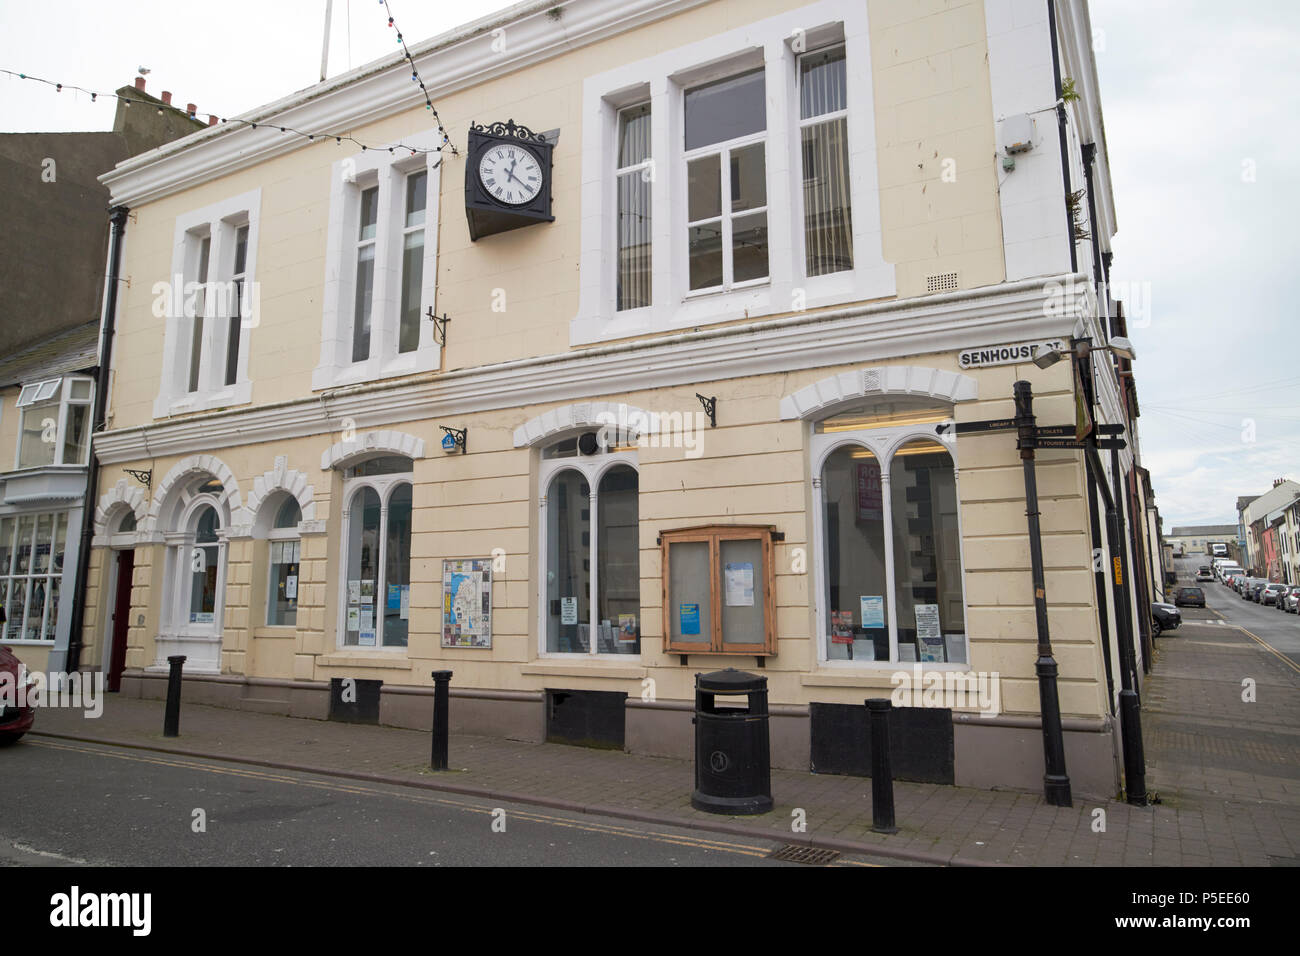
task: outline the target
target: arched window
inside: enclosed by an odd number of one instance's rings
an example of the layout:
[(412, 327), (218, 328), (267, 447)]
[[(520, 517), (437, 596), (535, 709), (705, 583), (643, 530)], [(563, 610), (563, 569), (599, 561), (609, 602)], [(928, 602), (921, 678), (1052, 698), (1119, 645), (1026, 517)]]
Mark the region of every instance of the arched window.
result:
[(411, 528), (412, 522), (412, 459), (387, 455), (354, 464), (345, 471), (343, 523), (344, 552), (340, 623), (341, 646), (394, 648), (407, 646), (409, 629)]
[(540, 476), (543, 498), (541, 521), (540, 649), (543, 653), (636, 655), (640, 652), (640, 603), (638, 480), (635, 452), (624, 446), (609, 448), (592, 441), (569, 437), (543, 449)]
[(823, 661), (967, 663), (961, 548), (956, 471), (950, 447), (943, 442), (936, 427), (952, 417), (948, 408), (929, 406), (914, 399), (880, 400), (849, 407), (816, 424), (813, 442), (816, 498), (815, 533), (818, 543), (818, 618), (821, 635), (819, 656)]
[(297, 527), (302, 519), (300, 506), (292, 495), (286, 493), (276, 509), (272, 525), (267, 534), (269, 549), (269, 568), (267, 624), (271, 626), (296, 626), (301, 546)]

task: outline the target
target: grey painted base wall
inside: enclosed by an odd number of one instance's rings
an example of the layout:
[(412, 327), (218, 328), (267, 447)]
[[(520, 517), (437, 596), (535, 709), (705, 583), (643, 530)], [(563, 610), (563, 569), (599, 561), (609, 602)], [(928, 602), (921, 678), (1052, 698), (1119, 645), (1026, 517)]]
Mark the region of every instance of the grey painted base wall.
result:
[[(1044, 770), (1042, 731), (1029, 720), (1004, 721), (954, 722), (955, 785), (986, 789), (1013, 789), (1041, 793)], [(324, 682), (267, 681), (229, 676), (185, 678), (182, 701), (243, 710), (325, 720), (329, 709), (329, 685)], [(449, 710), (451, 731), (539, 743), (545, 740), (545, 693), (452, 690)], [(691, 760), (694, 754), (693, 705), (674, 701), (648, 702), (629, 697), (626, 707), (625, 749), (629, 753)], [(1109, 721), (1078, 721), (1064, 731), (1067, 769), (1075, 796), (1108, 799), (1117, 795), (1116, 738)], [(811, 759), (809, 716), (806, 707), (772, 706), (769, 727), (772, 764), (775, 768), (807, 771)], [(381, 695), (380, 724), (427, 731), (432, 725), (433, 693), (432, 688), (384, 687)], [(162, 700), (166, 695), (166, 675), (136, 671), (123, 674), (121, 694), (125, 697)]]

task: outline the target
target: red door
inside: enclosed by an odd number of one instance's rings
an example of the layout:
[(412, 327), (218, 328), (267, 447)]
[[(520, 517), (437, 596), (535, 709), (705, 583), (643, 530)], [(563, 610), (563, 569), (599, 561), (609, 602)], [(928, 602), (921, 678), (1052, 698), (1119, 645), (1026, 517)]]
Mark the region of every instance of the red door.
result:
[(115, 692), (120, 691), (121, 676), (124, 670), (131, 608), (131, 593), (133, 577), (134, 557), (133, 550), (117, 551), (117, 583), (112, 616), (112, 643), (109, 672), (107, 678), (107, 690)]

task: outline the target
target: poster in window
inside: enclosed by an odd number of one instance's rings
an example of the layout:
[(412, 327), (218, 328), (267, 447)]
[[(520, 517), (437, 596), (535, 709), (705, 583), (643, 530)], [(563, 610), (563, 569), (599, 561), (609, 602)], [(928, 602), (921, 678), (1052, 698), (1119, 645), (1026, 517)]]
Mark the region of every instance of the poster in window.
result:
[(945, 658), (943, 637), (940, 627), (938, 604), (920, 604), (915, 606), (916, 629), (921, 662), (942, 662)]
[(754, 603), (754, 571), (752, 563), (744, 562), (740, 563), (726, 563), (724, 569), (725, 593), (725, 605), (733, 607), (752, 607)]
[(682, 635), (700, 635), (700, 622), (699, 603), (684, 604), (680, 604), (680, 625), (679, 630)]
[(374, 604), (374, 598), (375, 582), (371, 579), (364, 579), (360, 581), (360, 603), (365, 604)]
[(860, 522), (882, 520), (883, 514), (881, 470), (876, 460), (858, 461), (856, 468), (857, 502), (857, 518)]
[(884, 611), (884, 601), (883, 596), (864, 595), (860, 597), (860, 609), (862, 628), (885, 628)]
[(359, 646), (376, 646), (376, 632), (373, 630), (361, 630), (359, 637)]
[(619, 623), (619, 634), (618, 638), (620, 642), (635, 642), (638, 636), (637, 619), (637, 615), (624, 613), (618, 615)]
[(347, 610), (347, 629), (349, 632), (354, 631), (358, 631), (360, 627), (360, 608), (357, 606), (350, 606)]
[(853, 615), (851, 611), (833, 611), (831, 625), (831, 642), (837, 644), (852, 644), (854, 639), (853, 620)]
[(561, 625), (572, 625), (577, 624), (578, 620), (577, 609), (577, 598), (574, 596), (561, 597)]
[(298, 579), (297, 575), (287, 575), (285, 581), (285, 598), (288, 600), (296, 600), (297, 595)]
[(491, 559), (443, 560), (443, 612), (442, 647), (491, 648)]

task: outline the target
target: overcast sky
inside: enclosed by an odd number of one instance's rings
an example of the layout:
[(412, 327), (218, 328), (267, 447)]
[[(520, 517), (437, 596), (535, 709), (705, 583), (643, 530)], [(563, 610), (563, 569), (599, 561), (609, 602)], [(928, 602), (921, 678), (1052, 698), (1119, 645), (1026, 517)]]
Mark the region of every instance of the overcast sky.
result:
[[(1131, 336), (1137, 346), (1142, 448), (1166, 526), (1234, 522), (1236, 496), (1263, 493), (1277, 476), (1300, 477), (1300, 331), (1291, 325), (1300, 311), (1285, 293), (1300, 263), (1296, 239), (1300, 208), (1296, 91), (1300, 88), (1300, 3), (1252, 1), (1244, 4), (1094, 0), (1091, 9), (1118, 223), (1113, 276), (1129, 309)], [(232, 116), (312, 84), (319, 76), (325, 1), (311, 0), (192, 2), (73, 0), (30, 3), (3, 0), (0, 15), (0, 67), (103, 91), (132, 83), (139, 66), (147, 67), (149, 92), (171, 91), (178, 106), (194, 101), (201, 113)], [(114, 104), (0, 75), (0, 132), (110, 129)], [(383, 6), (375, 0), (335, 0), (328, 72), (333, 76), (398, 49)], [(408, 45), (510, 5), (490, 0), (439, 3), (389, 0)]]

